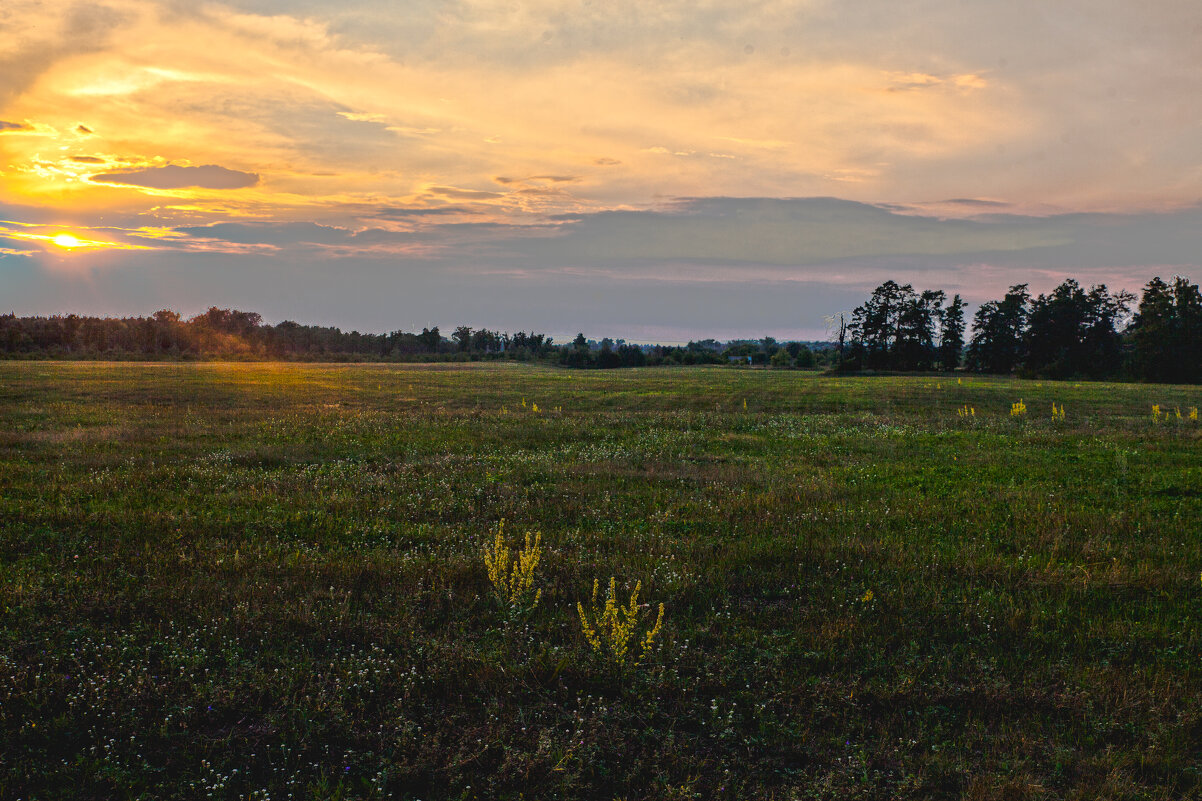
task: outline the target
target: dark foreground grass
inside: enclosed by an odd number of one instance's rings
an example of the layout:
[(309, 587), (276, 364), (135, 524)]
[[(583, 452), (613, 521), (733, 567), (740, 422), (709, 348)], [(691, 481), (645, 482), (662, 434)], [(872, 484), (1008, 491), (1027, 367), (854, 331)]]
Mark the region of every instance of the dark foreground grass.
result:
[[(1202, 438), (1188, 410), (1202, 402), (1199, 388), (942, 378), (828, 378), (790, 372), (702, 369), (582, 373), (514, 366), (0, 364), (0, 798), (117, 798), (1177, 798), (1202, 796)], [(637, 669), (613, 669), (591, 656), (573, 606), (611, 576), (667, 610), (659, 644)], [(479, 551), (502, 517), (511, 533), (542, 530), (541, 605), (527, 617), (505, 617), (492, 601)], [(1020, 396), (1030, 409), (1024, 420), (1008, 414)], [(1066, 420), (1052, 422), (1051, 403), (1065, 404)], [(1170, 413), (1167, 423), (1151, 420), (1153, 403)]]

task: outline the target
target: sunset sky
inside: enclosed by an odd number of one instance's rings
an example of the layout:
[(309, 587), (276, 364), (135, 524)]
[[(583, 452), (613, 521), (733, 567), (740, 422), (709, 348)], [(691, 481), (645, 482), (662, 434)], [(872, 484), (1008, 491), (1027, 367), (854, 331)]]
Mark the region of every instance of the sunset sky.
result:
[(259, 311), (272, 323), (286, 318), (374, 331), (467, 325), (659, 341), (746, 336), (825, 338), (824, 316), (853, 306), (886, 277), (986, 301), (1018, 281), (1044, 292), (1065, 277), (1137, 291), (1152, 275), (1202, 277), (1202, 7), (1194, 0), (1010, 0), (795, 0), (670, 2), (493, 0), (238, 0), (221, 3), (132, 0), (5, 0), (0, 18), (0, 313), (146, 314), (167, 307), (192, 315), (213, 304)]

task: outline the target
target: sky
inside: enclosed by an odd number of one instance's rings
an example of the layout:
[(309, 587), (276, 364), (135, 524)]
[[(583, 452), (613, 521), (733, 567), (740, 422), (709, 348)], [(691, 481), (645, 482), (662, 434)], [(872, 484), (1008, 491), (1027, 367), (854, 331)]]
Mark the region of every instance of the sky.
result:
[(827, 338), (829, 315), (855, 307), (886, 278), (963, 295), (973, 305), (999, 296), (1015, 282), (1046, 292), (1065, 278), (1137, 292), (1153, 275), (1202, 278), (1202, 9), (1195, 0), (855, 0), (714, 0), (635, 2), (624, 0), (236, 0), (214, 3), (174, 0), (4, 0), (0, 22), (0, 312), (142, 315), (167, 307), (190, 316), (212, 305), (258, 311), (271, 323), (286, 319), (378, 332), (459, 325), (668, 342), (703, 337)]

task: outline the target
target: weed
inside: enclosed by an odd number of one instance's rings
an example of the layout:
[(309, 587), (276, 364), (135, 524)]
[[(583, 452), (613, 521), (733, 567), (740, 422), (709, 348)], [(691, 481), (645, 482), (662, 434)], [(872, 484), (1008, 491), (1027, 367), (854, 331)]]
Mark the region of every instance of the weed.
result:
[(482, 555), (488, 577), (495, 597), (500, 607), (507, 612), (514, 613), (533, 610), (540, 601), (542, 589), (534, 587), (534, 575), (542, 555), (541, 542), (541, 532), (526, 532), (524, 548), (511, 548), (505, 543), (504, 530), (504, 519), (499, 522), (493, 543), (484, 546)]
[[(642, 615), (637, 600), (642, 582), (637, 582), (626, 606), (622, 606), (617, 600), (616, 589), (616, 578), (611, 577), (604, 604), (599, 606), (598, 599), (599, 582), (595, 578), (588, 613), (580, 602), (576, 603), (583, 635), (592, 648), (594, 652), (619, 666), (625, 664)], [(631, 664), (637, 665), (651, 647), (662, 626), (665, 606), (660, 602), (656, 621), (640, 639), (640, 652)]]

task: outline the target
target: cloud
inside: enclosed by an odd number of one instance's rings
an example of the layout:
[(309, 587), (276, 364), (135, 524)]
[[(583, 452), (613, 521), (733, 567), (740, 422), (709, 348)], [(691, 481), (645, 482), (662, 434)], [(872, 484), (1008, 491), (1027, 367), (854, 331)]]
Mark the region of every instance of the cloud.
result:
[(887, 91), (893, 92), (926, 89), (942, 87), (951, 87), (963, 90), (974, 90), (987, 88), (989, 84), (982, 76), (972, 73), (959, 74), (944, 76), (916, 72), (906, 73), (890, 72), (885, 76), (888, 83)]
[(94, 134), (94, 130), (85, 125), (79, 124), (74, 129), (77, 134), (81, 136), (86, 136)]
[(506, 176), (496, 176), (492, 179), (498, 183), (505, 185), (522, 184), (530, 182), (561, 183), (578, 183), (582, 179), (578, 176), (568, 175), (534, 175), (523, 178), (518, 178)]
[(388, 218), (396, 218), (400, 219), (414, 217), (426, 217), (476, 213), (476, 210), (463, 206), (443, 206), (430, 208), (418, 207), (385, 207), (374, 210), (370, 215)]
[(996, 208), (1009, 206), (1010, 204), (1006, 202), (979, 198), (953, 198), (942, 201), (942, 203), (970, 207)]
[(192, 167), (169, 165), (161, 167), (152, 167), (134, 170), (104, 173), (91, 176), (90, 180), (94, 182), (136, 186), (155, 189), (175, 189), (194, 188), (217, 189), (235, 189), (253, 186), (259, 182), (259, 174), (233, 170), (215, 165)]
[(104, 159), (93, 156), (72, 156), (70, 160), (78, 163), (95, 164), (101, 164), (106, 163)]
[(760, 140), (743, 138), (726, 136), (718, 136), (717, 139), (755, 148), (776, 150), (787, 147), (793, 143), (782, 140)]
[(418, 249), (431, 249), (460, 238), (456, 226), (446, 225), (441, 236), (431, 237), (429, 233), (366, 228), (361, 229), (308, 222), (270, 223), (239, 223), (224, 222), (201, 226), (183, 226), (172, 229), (172, 233), (183, 236), (172, 243), (180, 250), (222, 250), (213, 246), (215, 242), (237, 246), (231, 252), (275, 251), (288, 253), (304, 258), (320, 253), (329, 258), (394, 258), (399, 254), (411, 253)]
[(22, 132), (27, 131), (33, 131), (34, 127), (28, 123), (19, 123), (0, 120), (0, 133)]
[(350, 112), (340, 111), (338, 115), (352, 121), (378, 123), (384, 123), (388, 120), (385, 115), (373, 113)]
[(451, 198), (469, 200), (494, 199), (504, 197), (504, 195), (499, 193), (485, 191), (465, 189), (447, 186), (429, 186), (425, 190), (431, 194)]
[(196, 238), (213, 239), (239, 244), (285, 246), (292, 246), (301, 244), (342, 245), (352, 241), (354, 233), (346, 229), (308, 222), (288, 223), (220, 223), (204, 226), (187, 226), (175, 228), (177, 232)]
[(595, 158), (593, 163), (602, 166), (614, 166), (619, 165), (623, 162), (617, 159), (606, 157)]
[(576, 222), (567, 224), (561, 237), (538, 242), (534, 247), (551, 252), (559, 263), (587, 263), (660, 260), (697, 263), (706, 262), (789, 265), (825, 264), (835, 260), (859, 257), (948, 254), (962, 252), (1006, 251), (1057, 245), (1065, 239), (1058, 225), (1023, 219), (987, 225), (976, 222), (897, 214), (880, 206), (830, 198), (684, 198), (659, 211), (618, 211), (577, 215)]
[(126, 20), (126, 15), (100, 2), (61, 4), (56, 8), (46, 8), (44, 3), (9, 0), (0, 13), (0, 35), (6, 43), (0, 58), (0, 105), (22, 94), (59, 61), (102, 50), (108, 45), (112, 35)]

